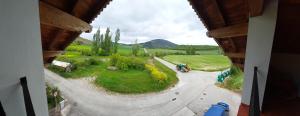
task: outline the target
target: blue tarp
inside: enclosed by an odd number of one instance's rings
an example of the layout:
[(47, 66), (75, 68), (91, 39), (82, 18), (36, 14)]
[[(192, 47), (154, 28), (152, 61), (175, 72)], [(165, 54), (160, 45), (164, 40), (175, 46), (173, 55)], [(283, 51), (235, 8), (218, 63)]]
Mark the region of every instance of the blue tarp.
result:
[(225, 103), (221, 102), (218, 103), (213, 105), (209, 108), (209, 110), (203, 115), (206, 116), (226, 116), (229, 114), (227, 113), (229, 110), (229, 105)]

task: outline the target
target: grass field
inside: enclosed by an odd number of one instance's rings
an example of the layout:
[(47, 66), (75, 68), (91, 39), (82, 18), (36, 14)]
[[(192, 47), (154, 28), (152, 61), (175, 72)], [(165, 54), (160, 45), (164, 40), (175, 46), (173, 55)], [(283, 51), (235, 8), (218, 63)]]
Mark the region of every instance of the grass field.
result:
[(153, 79), (146, 70), (140, 71), (142, 70), (138, 70), (118, 71), (110, 71), (106, 70), (101, 73), (100, 74), (96, 80), (96, 84), (105, 88), (109, 90), (121, 93), (144, 93), (160, 91), (165, 89), (177, 83), (178, 79), (176, 76), (176, 73), (158, 62), (156, 62), (155, 65), (168, 76), (168, 80), (164, 83), (159, 84), (154, 80)]
[[(157, 83), (157, 81), (152, 78), (148, 71), (144, 70), (130, 69), (126, 71), (120, 70), (113, 71), (106, 68), (109, 66), (109, 56), (85, 56), (76, 50), (66, 51), (65, 54), (59, 56), (56, 60), (66, 61), (75, 63), (77, 68), (71, 72), (65, 72), (56, 68), (52, 67), (47, 67), (51, 70), (66, 78), (73, 78), (92, 77), (96, 77), (95, 84), (99, 86), (103, 87), (108, 90), (121, 93), (142, 93), (155, 92), (163, 90), (177, 83), (178, 79), (175, 72), (158, 62), (154, 60), (154, 65), (161, 71), (167, 74), (168, 80), (163, 83)], [(119, 53), (127, 56), (131, 54), (131, 48), (120, 47)], [(95, 59), (98, 63), (93, 65), (87, 63), (87, 59)], [(147, 62), (151, 57), (144, 57), (140, 56), (137, 58)], [(88, 49), (84, 46), (84, 47), (80, 47), (84, 49)]]
[[(119, 54), (124, 56), (128, 56), (132, 55), (132, 47), (127, 45), (120, 45), (118, 51)], [(144, 53), (143, 49), (141, 47), (138, 53), (138, 55), (140, 55)]]
[[(163, 53), (167, 55), (181, 55), (186, 54), (186, 51), (184, 50), (180, 50), (166, 49), (162, 49), (159, 48), (155, 49), (146, 49), (148, 50), (150, 54), (154, 54), (158, 52), (159, 53)], [(213, 49), (211, 50), (200, 50), (196, 51), (196, 54), (199, 55), (219, 55), (220, 53), (220, 51), (218, 50)]]
[[(72, 44), (67, 48), (65, 53), (57, 57), (57, 61), (58, 60), (75, 63), (77, 68), (71, 72), (66, 72), (49, 67), (53, 71), (57, 73), (66, 78), (96, 77), (95, 84), (103, 87), (111, 91), (122, 93), (143, 93), (160, 91), (165, 89), (177, 83), (178, 79), (175, 72), (165, 66), (157, 61), (153, 61), (153, 65), (161, 71), (167, 74), (168, 78), (166, 82), (162, 84), (158, 84), (151, 76), (148, 71), (144, 70), (130, 69), (126, 71), (119, 70), (115, 71), (108, 70), (107, 68), (110, 64), (109, 63), (109, 56), (96, 56), (91, 53), (91, 45), (80, 45)], [(180, 49), (176, 50), (166, 49), (147, 49), (150, 54), (163, 53), (162, 58), (172, 63), (177, 64), (181, 63), (188, 64), (191, 68), (195, 70), (208, 71), (218, 71), (226, 69), (231, 66), (230, 60), (226, 56), (220, 55), (219, 49), (199, 49), (196, 53), (201, 55), (185, 55), (186, 51)], [(229, 89), (233, 90), (237, 90), (241, 89), (241, 85), (243, 81), (242, 73), (236, 73), (230, 77), (232, 78), (228, 78), (222, 86)], [(132, 53), (131, 46), (125, 45), (120, 45), (118, 51), (119, 54), (123, 56), (131, 57)], [(149, 57), (144, 57), (144, 52), (142, 47), (139, 52), (138, 58), (146, 62), (151, 58)], [(88, 63), (88, 59), (95, 59), (97, 63), (92, 65)]]
[(226, 56), (220, 55), (170, 55), (163, 57), (166, 60), (170, 62), (175, 64), (179, 64), (183, 63), (184, 64), (188, 64), (191, 68), (195, 70), (208, 71), (218, 71), (223, 70), (229, 68), (231, 64), (230, 65), (230, 61)]

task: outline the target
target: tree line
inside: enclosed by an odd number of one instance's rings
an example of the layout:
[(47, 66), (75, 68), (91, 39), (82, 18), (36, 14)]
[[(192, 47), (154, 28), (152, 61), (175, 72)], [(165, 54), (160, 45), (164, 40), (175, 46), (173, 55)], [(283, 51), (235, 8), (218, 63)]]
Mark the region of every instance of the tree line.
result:
[[(109, 55), (118, 53), (119, 43), (118, 43), (120, 39), (120, 29), (117, 29), (115, 33), (114, 40), (113, 42), (112, 39), (113, 36), (110, 31), (110, 28), (107, 28), (105, 33), (103, 34), (100, 33), (100, 27), (95, 34), (93, 36), (92, 46), (91, 50), (94, 55), (109, 56)], [(132, 54), (135, 56), (137, 56), (140, 48), (140, 45), (138, 43), (137, 38), (132, 46)]]
[(114, 42), (112, 40), (112, 35), (109, 28), (107, 28), (105, 33), (103, 34), (100, 33), (100, 29), (98, 29), (96, 33), (93, 35), (92, 48), (92, 53), (95, 55), (100, 55), (107, 56), (111, 54), (119, 52), (118, 51), (118, 46), (119, 46), (118, 42), (120, 39), (120, 29), (117, 29), (115, 33)]

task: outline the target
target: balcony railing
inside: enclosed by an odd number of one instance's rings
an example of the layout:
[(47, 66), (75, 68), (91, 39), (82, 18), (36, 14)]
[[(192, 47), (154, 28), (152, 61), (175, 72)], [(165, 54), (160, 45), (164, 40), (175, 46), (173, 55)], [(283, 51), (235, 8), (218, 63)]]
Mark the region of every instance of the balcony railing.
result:
[(28, 88), (27, 81), (26, 77), (21, 77), (23, 78), (20, 78), (21, 85), (23, 90), (24, 102), (25, 100), (25, 105), (27, 116), (35, 116), (35, 114), (33, 106), (30, 95)]
[(1, 102), (0, 103), (0, 116), (6, 116), (6, 115)]
[(254, 67), (254, 73), (252, 86), (251, 99), (250, 103), (249, 116), (260, 116), (260, 112), (259, 97), (258, 83), (257, 78), (257, 69), (258, 71), (257, 67)]

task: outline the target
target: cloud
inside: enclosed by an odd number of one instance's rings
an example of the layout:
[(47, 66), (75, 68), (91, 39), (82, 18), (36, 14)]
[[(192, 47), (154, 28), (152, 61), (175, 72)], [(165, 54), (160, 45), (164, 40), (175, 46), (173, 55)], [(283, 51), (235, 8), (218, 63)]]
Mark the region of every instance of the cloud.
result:
[(213, 39), (206, 36), (206, 31), (207, 31), (196, 14), (192, 8), (189, 4), (187, 0), (113, 0), (103, 11), (91, 24), (94, 27), (92, 33), (84, 33), (80, 35), (91, 40), (93, 35), (100, 26), (101, 32), (105, 32), (105, 28), (110, 27), (113, 33), (118, 27), (121, 31), (121, 38), (120, 42), (125, 43), (132, 43), (136, 38), (141, 42), (145, 42), (154, 39), (165, 39), (178, 44), (189, 44), (212, 45), (217, 45)]

